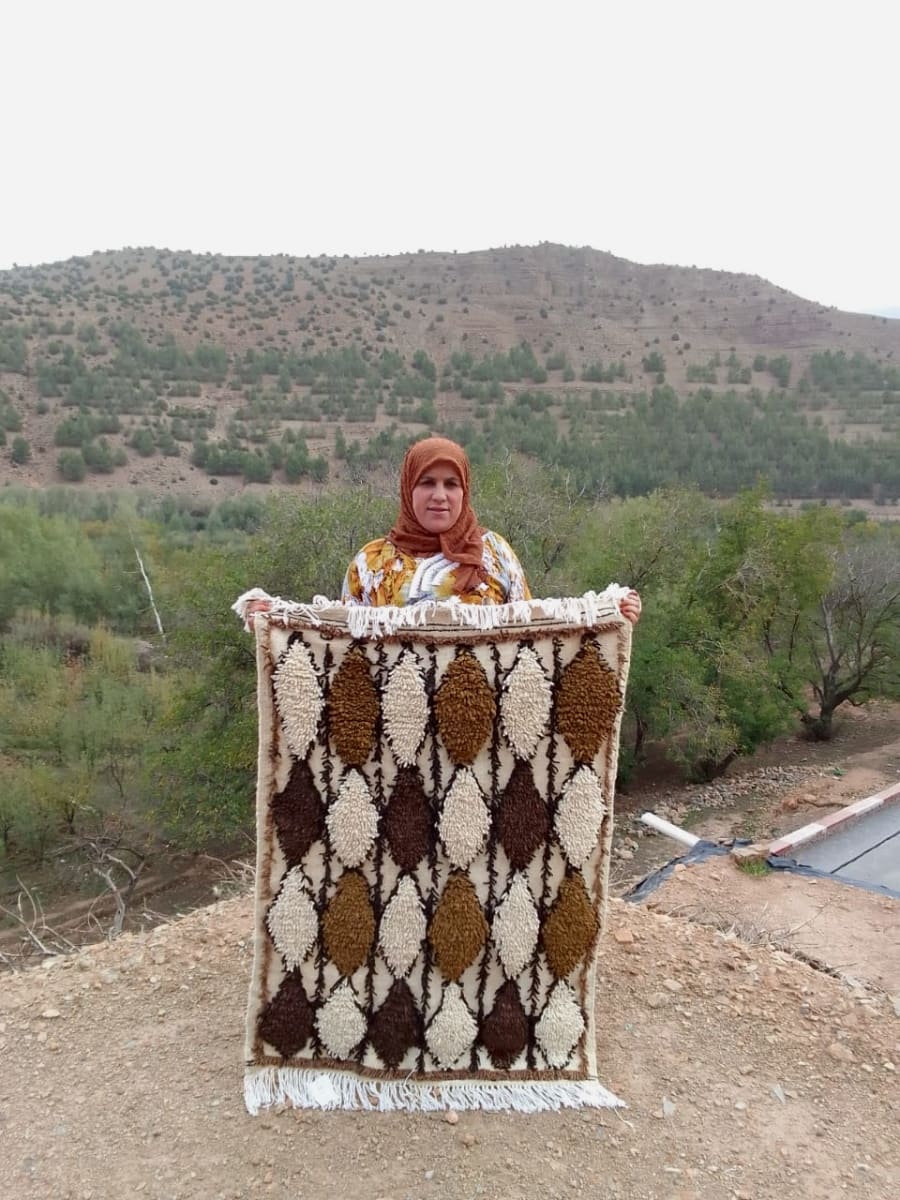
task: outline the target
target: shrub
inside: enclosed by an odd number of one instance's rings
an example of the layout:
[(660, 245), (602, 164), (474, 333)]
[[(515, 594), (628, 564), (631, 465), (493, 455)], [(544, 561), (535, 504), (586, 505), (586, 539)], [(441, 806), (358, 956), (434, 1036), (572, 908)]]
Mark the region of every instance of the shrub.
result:
[(87, 465), (81, 451), (76, 449), (66, 449), (60, 454), (57, 461), (57, 469), (64, 480), (68, 482), (80, 482), (84, 480), (87, 470)]

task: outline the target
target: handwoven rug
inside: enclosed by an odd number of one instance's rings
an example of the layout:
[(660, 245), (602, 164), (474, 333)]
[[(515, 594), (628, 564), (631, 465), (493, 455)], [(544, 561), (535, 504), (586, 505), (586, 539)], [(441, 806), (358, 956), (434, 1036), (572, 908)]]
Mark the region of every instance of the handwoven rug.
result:
[(342, 607), (319, 598), (310, 606), (279, 604), (268, 619), (257, 619), (259, 753), (255, 954), (247, 1021), (245, 1099), (250, 1113), (275, 1104), (325, 1108), (431, 1110), (447, 1107), (521, 1110), (620, 1103), (597, 1079), (595, 970), (597, 943), (605, 916), (619, 729), (629, 660), (630, 629), (608, 596), (484, 606), (442, 603), (402, 609)]

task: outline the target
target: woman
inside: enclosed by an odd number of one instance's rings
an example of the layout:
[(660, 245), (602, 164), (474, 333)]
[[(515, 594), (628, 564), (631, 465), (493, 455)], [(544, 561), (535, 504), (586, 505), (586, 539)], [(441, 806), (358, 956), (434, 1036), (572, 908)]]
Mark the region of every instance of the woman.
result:
[[(524, 573), (515, 552), (501, 536), (480, 526), (470, 502), (470, 466), (463, 448), (447, 438), (431, 437), (410, 445), (401, 470), (399, 516), (388, 535), (365, 545), (350, 563), (343, 583), (341, 601), (346, 604), (403, 606), (427, 601), (455, 599), (469, 604), (498, 604), (532, 598)], [(255, 612), (269, 610), (271, 598), (248, 592), (238, 603), (251, 629)], [(633, 590), (620, 601), (620, 612), (634, 625), (641, 613), (641, 600)]]

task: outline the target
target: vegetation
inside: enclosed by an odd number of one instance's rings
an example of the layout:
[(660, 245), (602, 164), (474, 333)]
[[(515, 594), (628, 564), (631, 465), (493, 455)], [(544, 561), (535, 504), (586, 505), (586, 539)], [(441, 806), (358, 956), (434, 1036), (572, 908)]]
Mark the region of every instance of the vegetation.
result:
[[(899, 693), (898, 531), (851, 508), (854, 497), (883, 504), (900, 498), (900, 343), (888, 323), (857, 324), (756, 281), (678, 279), (663, 286), (657, 268), (629, 268), (627, 280), (581, 250), (512, 248), (473, 256), (436, 255), (393, 259), (238, 259), (136, 250), (0, 274), (0, 627), (0, 837), (11, 875), (24, 862), (113, 853), (133, 869), (157, 838), (194, 846), (250, 829), (255, 748), (252, 645), (228, 609), (235, 594), (256, 581), (286, 596), (336, 592), (351, 552), (391, 522), (397, 468), (409, 441), (434, 430), (465, 444), (477, 471), (479, 515), (519, 549), (536, 593), (570, 593), (618, 579), (641, 588), (646, 611), (635, 643), (621, 767), (634, 773), (654, 747), (695, 778), (713, 777), (741, 755), (790, 729), (827, 739), (845, 706)], [(200, 483), (236, 491), (223, 503), (197, 497)], [(137, 554), (152, 584), (165, 631), (160, 635)], [(811, 503), (797, 514), (779, 504), (798, 495)], [(135, 481), (149, 476), (165, 495), (143, 493)]]
[(513, 450), (567, 472), (594, 495), (645, 495), (660, 487), (691, 483), (711, 495), (732, 496), (764, 477), (777, 497), (894, 500), (900, 495), (900, 344), (889, 321), (854, 330), (817, 307), (761, 283), (724, 275), (698, 294), (696, 272), (680, 272), (662, 288), (659, 268), (630, 268), (627, 283), (589, 253), (549, 247), (466, 256), (432, 255), (360, 262), (344, 258), (237, 260), (154, 251), (126, 251), (0, 275), (0, 473), (28, 464), (30, 479), (89, 485), (92, 476), (147, 472), (174, 488), (194, 472), (268, 487), (320, 486), (330, 478), (352, 482), (377, 465), (377, 454), (431, 430), (455, 433), (482, 463)]
[[(140, 513), (132, 498), (85, 496), (82, 512), (57, 512), (53, 493), (8, 493), (0, 507), (0, 745), (3, 779), (0, 833), (9, 862), (42, 860), (101, 844), (143, 855), (162, 830), (180, 844), (195, 845), (250, 829), (256, 747), (253, 645), (228, 608), (236, 593), (257, 582), (282, 595), (337, 594), (345, 565), (358, 545), (390, 525), (395, 501), (363, 485), (308, 500), (233, 501), (203, 513), (170, 499)], [(477, 491), (481, 519), (506, 533), (518, 550), (537, 594), (569, 593), (620, 579), (641, 589), (645, 611), (634, 648), (621, 766), (627, 776), (656, 746), (693, 778), (713, 778), (737, 758), (792, 728), (826, 739), (842, 706), (900, 692), (900, 529), (815, 505), (793, 516), (771, 509), (759, 488), (718, 504), (692, 489), (676, 488), (610, 504), (575, 488), (571, 478), (519, 458), (478, 468)], [(166, 636), (160, 636), (136, 553), (152, 581)]]

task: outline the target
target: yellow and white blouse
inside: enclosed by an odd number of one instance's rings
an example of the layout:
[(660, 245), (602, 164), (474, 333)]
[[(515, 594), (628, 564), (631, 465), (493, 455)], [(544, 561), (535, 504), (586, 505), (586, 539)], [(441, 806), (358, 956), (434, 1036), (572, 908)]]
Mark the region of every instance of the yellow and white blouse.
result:
[[(446, 600), (454, 596), (454, 574), (457, 564), (446, 559), (441, 553), (423, 558), (417, 558), (400, 551), (385, 537), (366, 544), (351, 561), (342, 586), (341, 603), (377, 606), (405, 606), (423, 601)], [(488, 579), (476, 589), (458, 596), (461, 602), (476, 604), (499, 604), (532, 598), (521, 564), (509, 544), (498, 533), (488, 530), (483, 535), (484, 550), (483, 563)]]

